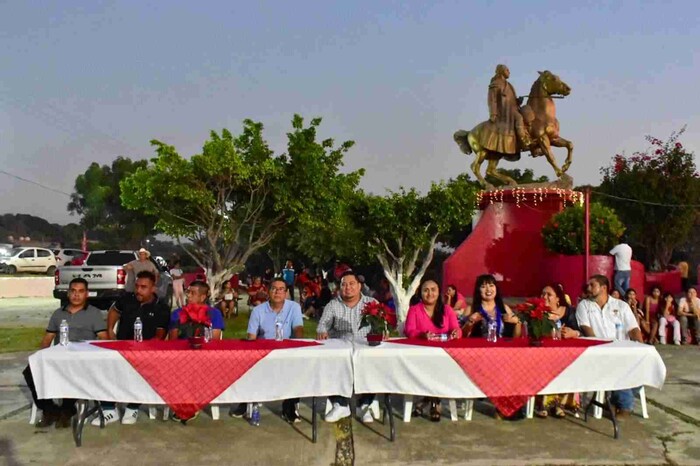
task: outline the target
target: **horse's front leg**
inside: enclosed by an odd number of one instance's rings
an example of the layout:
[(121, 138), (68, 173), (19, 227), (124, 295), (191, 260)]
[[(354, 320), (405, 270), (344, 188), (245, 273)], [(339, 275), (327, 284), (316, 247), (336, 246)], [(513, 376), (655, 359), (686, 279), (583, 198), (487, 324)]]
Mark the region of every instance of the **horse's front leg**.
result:
[(549, 137), (547, 135), (543, 135), (540, 141), (540, 145), (548, 161), (553, 168), (557, 177), (561, 177), (564, 172), (560, 169), (556, 162), (554, 155), (551, 148), (550, 141)]
[(500, 160), (496, 159), (490, 159), (488, 163), (486, 171), (487, 175), (491, 176), (501, 181), (510, 186), (517, 186), (517, 182), (512, 178), (497, 170), (497, 166)]
[(486, 151), (482, 149), (480, 150), (475, 150), (475, 161), (470, 165), (473, 172), (478, 181), (485, 190), (493, 189), (493, 185), (487, 182), (481, 174), (481, 166), (486, 158)]
[(565, 147), (567, 150), (567, 157), (563, 166), (562, 167), (562, 172), (566, 172), (570, 166), (572, 162), (573, 149), (574, 147), (572, 142), (563, 138), (557, 137), (550, 141), (551, 145), (557, 147)]

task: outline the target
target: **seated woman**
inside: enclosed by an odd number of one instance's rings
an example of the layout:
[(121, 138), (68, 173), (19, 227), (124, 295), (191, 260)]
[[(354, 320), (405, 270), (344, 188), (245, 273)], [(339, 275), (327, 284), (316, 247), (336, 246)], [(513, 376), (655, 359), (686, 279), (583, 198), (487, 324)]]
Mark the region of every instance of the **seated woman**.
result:
[(658, 328), (659, 324), (658, 319), (658, 308), (661, 301), (662, 289), (658, 286), (653, 286), (650, 295), (645, 298), (644, 305), (644, 311), (645, 319), (648, 323), (650, 328), (649, 344), (654, 344), (658, 343)]
[(642, 308), (642, 304), (638, 301), (636, 292), (633, 288), (629, 288), (625, 294), (625, 300), (634, 314), (643, 336), (644, 341), (648, 341), (649, 337), (650, 327), (649, 322), (645, 318), (645, 314)]
[(676, 316), (677, 312), (677, 306), (674, 298), (671, 293), (665, 292), (658, 309), (659, 321), (659, 328), (658, 332), (660, 343), (665, 345), (667, 342), (667, 326), (672, 324), (673, 330), (673, 340), (675, 345), (681, 345), (681, 331), (680, 322)]
[[(406, 336), (410, 338), (424, 338), (430, 340), (435, 340), (441, 335), (446, 335), (447, 339), (461, 338), (462, 334), (455, 314), (451, 307), (444, 304), (441, 298), (439, 286), (435, 280), (427, 279), (420, 285), (421, 301), (409, 308), (404, 329)], [(422, 403), (418, 403), (414, 412), (416, 416), (422, 415), (425, 406), (429, 405), (430, 420), (437, 423), (440, 419), (440, 400), (436, 398), (425, 398)]]
[(468, 336), (486, 337), (488, 330), (488, 323), (496, 322), (497, 333), (499, 337), (515, 337), (520, 336), (520, 326), (519, 321), (510, 308), (504, 303), (495, 278), (491, 275), (486, 274), (477, 277), (474, 288), (472, 305), (467, 312), (468, 317), (462, 329), (463, 335)]
[(453, 309), (461, 325), (464, 325), (468, 316), (467, 313), (467, 305), (465, 297), (457, 291), (456, 285), (449, 284), (444, 297), (444, 302)]
[(218, 301), (217, 306), (221, 311), (225, 319), (228, 318), (232, 315), (237, 315), (237, 306), (238, 293), (233, 288), (230, 281), (226, 281), (223, 285), (218, 297)]
[(248, 286), (247, 290), (248, 298), (248, 304), (250, 307), (254, 307), (268, 300), (267, 288), (262, 282), (261, 277), (254, 277), (252, 284)]
[[(550, 308), (549, 318), (555, 322), (559, 322), (561, 330), (561, 338), (577, 338), (581, 335), (576, 317), (575, 308), (567, 304), (566, 297), (563, 289), (560, 285), (550, 284), (542, 288), (541, 297)], [(535, 415), (542, 418), (547, 417), (550, 412), (556, 417), (561, 418), (565, 417), (565, 408), (577, 412), (580, 406), (574, 393), (568, 393), (564, 394), (559, 394), (539, 396), (536, 397), (536, 407)]]

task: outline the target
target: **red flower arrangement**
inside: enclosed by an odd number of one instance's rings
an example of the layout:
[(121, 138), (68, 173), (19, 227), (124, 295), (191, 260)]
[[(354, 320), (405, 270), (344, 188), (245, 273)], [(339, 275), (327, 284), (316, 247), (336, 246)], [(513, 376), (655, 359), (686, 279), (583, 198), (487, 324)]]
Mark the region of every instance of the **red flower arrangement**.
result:
[(397, 321), (396, 313), (390, 308), (384, 304), (373, 300), (365, 305), (361, 313), (362, 316), (360, 328), (370, 325), (370, 334), (379, 334), (381, 335), (388, 334), (390, 330), (396, 327)]
[(180, 331), (180, 335), (186, 337), (195, 337), (204, 335), (203, 328), (211, 325), (211, 320), (209, 316), (209, 306), (202, 304), (188, 304), (182, 307), (179, 317)]
[(555, 325), (554, 321), (549, 319), (551, 309), (542, 298), (530, 298), (524, 303), (519, 304), (514, 307), (515, 312), (521, 322), (527, 322), (529, 335), (537, 339), (551, 335)]

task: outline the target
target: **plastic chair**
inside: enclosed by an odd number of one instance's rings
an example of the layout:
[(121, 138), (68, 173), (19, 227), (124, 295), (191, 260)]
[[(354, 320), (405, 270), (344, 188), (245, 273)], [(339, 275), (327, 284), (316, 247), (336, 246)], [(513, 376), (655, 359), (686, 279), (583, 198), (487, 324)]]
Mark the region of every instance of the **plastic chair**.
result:
[[(379, 405), (379, 401), (375, 398), (369, 408), (374, 418), (374, 419), (380, 420), (381, 413)], [(331, 410), (333, 406), (329, 399), (326, 399), (326, 407), (324, 412), (324, 416), (328, 414)]]
[[(638, 394), (640, 400), (641, 412), (642, 418), (647, 419), (649, 418), (646, 399), (645, 388), (646, 387), (642, 386), (641, 387)], [(594, 405), (593, 417), (596, 419), (602, 419), (602, 408)], [(603, 403), (605, 391), (599, 391), (594, 394), (596, 401)]]

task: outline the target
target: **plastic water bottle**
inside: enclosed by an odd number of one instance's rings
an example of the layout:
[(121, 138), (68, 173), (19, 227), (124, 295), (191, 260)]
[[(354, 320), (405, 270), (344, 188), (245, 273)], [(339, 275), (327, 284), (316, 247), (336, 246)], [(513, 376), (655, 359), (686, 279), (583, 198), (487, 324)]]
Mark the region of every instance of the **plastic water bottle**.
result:
[(560, 320), (556, 321), (555, 326), (553, 330), (553, 334), (552, 336), (554, 340), (560, 340), (561, 338), (561, 333), (562, 325)]
[(278, 341), (283, 341), (284, 339), (284, 335), (283, 326), (282, 322), (276, 322), (275, 325), (275, 340)]
[(447, 334), (442, 334), (442, 333), (438, 335), (438, 341), (443, 342), (447, 342), (449, 338), (449, 335)]
[(624, 339), (622, 322), (621, 322), (620, 318), (619, 313), (618, 311), (614, 311), (614, 318), (615, 334), (614, 339), (619, 341)]
[(143, 340), (143, 324), (140, 318), (141, 317), (137, 317), (134, 324), (134, 341), (137, 342), (142, 342)]
[(497, 324), (495, 320), (491, 320), (488, 324), (487, 330), (487, 341), (490, 342), (497, 342), (498, 337), (497, 332)]
[(60, 333), (60, 337), (59, 342), (61, 346), (67, 346), (69, 343), (69, 326), (66, 320), (64, 319), (63, 319), (60, 324), (59, 329)]
[(211, 325), (207, 325), (205, 326), (204, 327), (204, 339), (205, 343), (209, 343), (212, 339), (212, 335), (213, 333)]
[(253, 403), (252, 414), (251, 413), (250, 424), (253, 426), (259, 426), (260, 424), (260, 417), (259, 404), (257, 403)]

